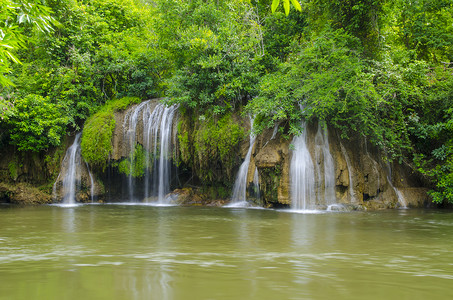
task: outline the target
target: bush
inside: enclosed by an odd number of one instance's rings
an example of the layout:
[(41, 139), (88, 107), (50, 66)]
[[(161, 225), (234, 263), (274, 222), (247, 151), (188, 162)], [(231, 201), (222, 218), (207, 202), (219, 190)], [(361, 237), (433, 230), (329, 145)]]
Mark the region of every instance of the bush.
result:
[(112, 143), (112, 138), (116, 123), (114, 117), (114, 112), (126, 109), (130, 105), (141, 102), (139, 98), (129, 97), (123, 97), (125, 98), (118, 99), (108, 102), (95, 114), (88, 119), (85, 125), (81, 141), (81, 147), (82, 155), (86, 162), (96, 167), (105, 168), (109, 156), (113, 148)]
[(7, 122), (10, 127), (10, 133), (11, 143), (17, 146), (19, 151), (32, 151), (37, 152), (48, 149), (51, 146), (56, 146), (60, 145), (62, 136), (65, 134), (65, 129), (69, 119), (64, 112), (61, 106), (51, 103), (48, 98), (33, 94), (30, 94), (22, 98), (17, 99), (14, 104), (13, 114)]

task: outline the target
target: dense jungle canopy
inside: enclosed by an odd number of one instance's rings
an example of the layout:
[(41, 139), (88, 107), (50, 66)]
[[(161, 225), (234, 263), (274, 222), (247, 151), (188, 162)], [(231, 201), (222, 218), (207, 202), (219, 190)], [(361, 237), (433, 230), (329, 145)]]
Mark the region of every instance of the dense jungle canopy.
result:
[(290, 136), (298, 133), (301, 120), (319, 119), (339, 130), (345, 138), (357, 133), (364, 136), (386, 153), (389, 160), (402, 160), (432, 183), (431, 195), (436, 202), (453, 202), (453, 2), (449, 0), (313, 0), (290, 1), (220, 0), (215, 1), (189, 0), (0, 0), (0, 147), (14, 146), (20, 152), (41, 152), (61, 144), (63, 137), (80, 129), (91, 115), (119, 103), (117, 99), (127, 99), (125, 105), (137, 98), (165, 97), (169, 103), (179, 103), (182, 113), (215, 123), (233, 113), (254, 114), (256, 132), (278, 125), (282, 133)]

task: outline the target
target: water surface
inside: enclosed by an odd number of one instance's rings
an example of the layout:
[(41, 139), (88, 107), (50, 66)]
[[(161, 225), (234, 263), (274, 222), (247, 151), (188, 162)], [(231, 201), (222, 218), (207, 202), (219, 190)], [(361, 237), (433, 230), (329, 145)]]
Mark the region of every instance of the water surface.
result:
[(453, 292), (453, 215), (449, 211), (404, 210), (375, 212), (305, 214), (280, 211), (237, 208), (198, 208), (113, 205), (87, 205), (72, 207), (45, 206), (21, 208), (9, 206), (0, 206), (0, 299), (222, 299), (452, 299)]

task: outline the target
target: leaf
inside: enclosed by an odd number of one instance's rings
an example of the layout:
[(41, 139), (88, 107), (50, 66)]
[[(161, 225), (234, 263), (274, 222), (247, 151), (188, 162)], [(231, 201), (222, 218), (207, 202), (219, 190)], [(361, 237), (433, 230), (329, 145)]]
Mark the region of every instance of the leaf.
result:
[(10, 52), (5, 50), (5, 52), (11, 59), (12, 60), (16, 63), (20, 64), (21, 63), (19, 59)]
[(13, 49), (15, 48), (7, 44), (0, 44), (0, 47), (5, 47), (6, 48)]
[(283, 4), (286, 16), (290, 15), (289, 14), (290, 5), (289, 4), (289, 0), (283, 0)]
[(19, 15), (18, 14), (17, 19), (19, 24), (23, 23), (24, 22), (24, 18), (27, 16), (23, 13)]
[(273, 13), (274, 13), (280, 2), (280, 0), (273, 0), (271, 8), (272, 12)]
[(296, 10), (300, 11), (301, 13), (302, 9), (300, 3), (299, 4), (298, 0), (291, 0), (292, 3)]

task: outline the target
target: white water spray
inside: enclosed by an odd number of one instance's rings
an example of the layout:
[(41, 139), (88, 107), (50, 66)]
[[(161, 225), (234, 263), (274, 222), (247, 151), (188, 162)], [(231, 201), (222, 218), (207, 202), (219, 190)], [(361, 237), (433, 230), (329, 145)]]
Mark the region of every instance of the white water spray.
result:
[(90, 181), (90, 194), (91, 202), (94, 203), (94, 190), (95, 188), (93, 176), (88, 165), (89, 164), (85, 162), (87, 170), (89, 175)]
[(387, 179), (389, 184), (394, 191), (397, 197), (398, 201), (398, 202), (402, 208), (407, 208), (407, 202), (403, 195), (401, 191), (393, 185), (392, 180), (392, 171), (391, 166), (389, 162), (387, 162), (386, 167), (387, 165), (388, 172)]
[(291, 198), (292, 197), (291, 203), (292, 209), (301, 210), (314, 209), (316, 200), (315, 189), (315, 174), (313, 162), (307, 145), (308, 140), (307, 133), (306, 122), (303, 122), (302, 126), (303, 130), (301, 135), (295, 136), (293, 139), (294, 150), (292, 156), (290, 168)]
[(128, 180), (129, 201), (134, 203), (134, 186), (135, 180), (133, 175), (134, 171), (134, 165), (133, 160), (134, 158), (137, 135), (137, 128), (139, 116), (143, 109), (147, 105), (148, 101), (139, 104), (132, 110), (128, 111), (124, 119), (123, 127), (124, 135), (128, 141), (129, 153), (129, 158), (130, 162)]
[(124, 125), (124, 131), (125, 135), (128, 139), (130, 150), (130, 173), (128, 177), (129, 198), (131, 202), (135, 201), (134, 197), (135, 193), (134, 188), (134, 171), (133, 157), (137, 140), (138, 128), (140, 121), (143, 128), (143, 145), (146, 151), (145, 160), (144, 197), (145, 201), (149, 201), (151, 196), (157, 197), (157, 204), (168, 204), (165, 196), (170, 190), (171, 168), (171, 143), (173, 120), (177, 110), (178, 105), (167, 106), (163, 104), (158, 104), (152, 111), (152, 101), (150, 100), (142, 103), (128, 113), (125, 118)]
[[(255, 142), (256, 136), (252, 133), (253, 125), (253, 120), (251, 117), (251, 124), (250, 143), (249, 148), (243, 163), (242, 163), (238, 172), (236, 178), (233, 189), (233, 194), (231, 200), (230, 206), (249, 206), (246, 200), (247, 184), (248, 171), (253, 147)], [(255, 176), (259, 176), (257, 170), (255, 172)], [(259, 186), (257, 188), (259, 191)]]
[[(327, 128), (322, 128), (318, 121), (318, 127), (317, 132), (315, 138), (315, 153), (318, 177), (317, 188), (318, 192), (317, 195), (320, 201), (324, 200), (324, 204), (328, 206), (336, 203), (335, 190), (335, 174), (334, 161), (330, 151)], [(323, 171), (320, 170), (323, 164)]]
[[(81, 133), (77, 133), (73, 143), (67, 150), (61, 166), (67, 166), (66, 172), (63, 175), (62, 187), (63, 191), (63, 197), (62, 204), (74, 205), (76, 202), (76, 194), (80, 188), (81, 176), (81, 172), (80, 168), (82, 159), (80, 151), (80, 139)], [(56, 198), (56, 187), (57, 183), (62, 175), (61, 171), (54, 185), (53, 189), (54, 199)]]

